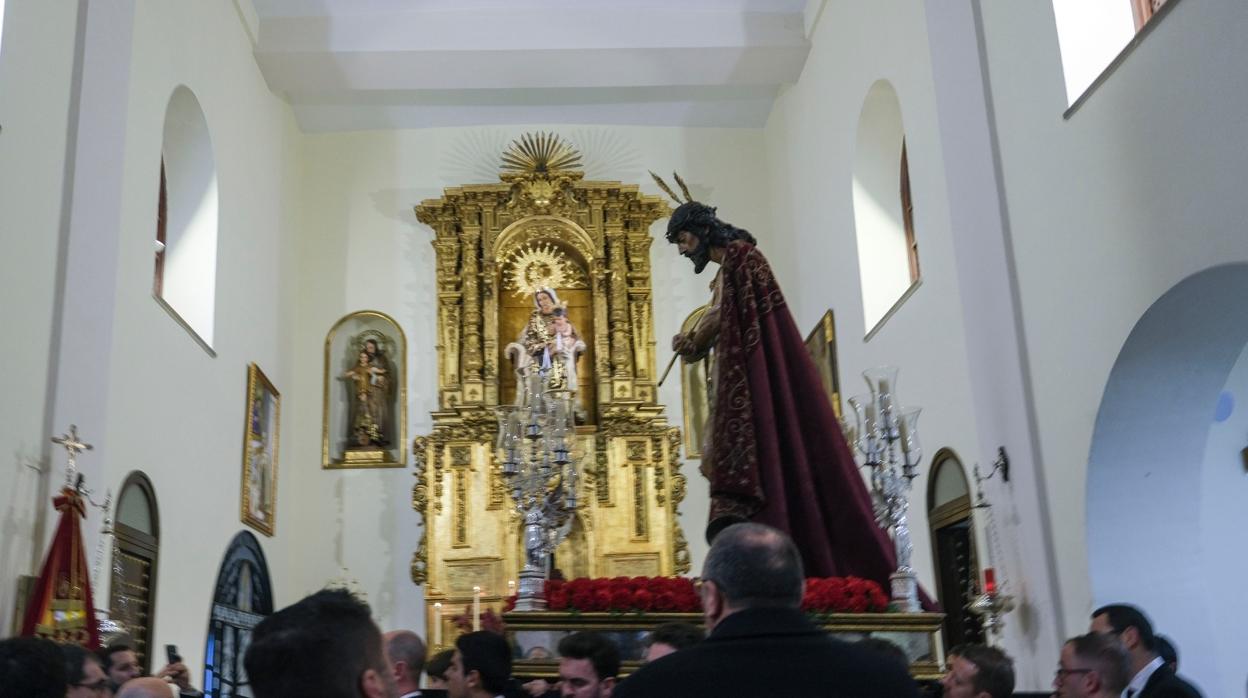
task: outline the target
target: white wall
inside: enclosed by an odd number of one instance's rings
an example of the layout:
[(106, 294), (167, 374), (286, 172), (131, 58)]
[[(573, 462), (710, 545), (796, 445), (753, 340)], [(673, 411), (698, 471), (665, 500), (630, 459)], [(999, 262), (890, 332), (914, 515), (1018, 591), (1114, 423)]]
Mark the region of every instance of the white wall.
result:
[[(301, 395), (293, 376), (291, 331), (295, 311), (293, 257), (297, 234), (292, 213), (299, 208), (299, 137), (289, 107), (269, 91), (253, 60), (251, 43), (231, 3), (141, 3), (135, 16), (132, 69), (127, 124), (121, 233), (117, 269), (117, 302), (109, 400), (109, 480), (118, 483), (128, 469), (140, 468), (150, 475), (159, 497), (163, 540), (155, 644), (177, 643), (198, 677), (214, 582), (226, 546), (238, 529), (242, 447), (248, 362), (257, 362), (283, 396), (283, 416), (320, 393)], [(157, 201), (162, 126), (169, 97), (180, 83), (192, 89), (202, 107), (212, 139), (220, 204), (216, 265), (218, 276), (212, 358), (151, 298), (152, 243)], [(293, 515), (301, 506), (301, 477), (314, 470), (290, 456), (293, 431), (283, 418), (277, 478), (276, 537), (258, 536), (271, 566), (276, 606), (290, 604), (301, 590), (290, 583), (291, 541), (300, 536)]]
[(1055, 562), (1063, 605), (1062, 626), (1069, 635), (1086, 629), (1093, 601), (1090, 589), (1085, 511), (1088, 456), (1094, 419), (1110, 369), (1138, 317), (1167, 290), (1196, 271), (1221, 263), (1248, 258), (1248, 204), (1240, 186), (1248, 169), (1237, 135), (1248, 114), (1248, 48), (1241, 39), (1248, 26), (1248, 7), (1240, 2), (1179, 2), (1069, 120), (1063, 120), (1065, 96), (1052, 8), (1046, 3), (981, 3), (1005, 194), (1033, 389), (1055, 550), (1061, 551)]
[(1248, 646), (1248, 631), (1244, 628), (1248, 615), (1248, 596), (1223, 593), (1221, 578), (1248, 578), (1248, 555), (1244, 555), (1243, 531), (1248, 530), (1248, 507), (1242, 506), (1248, 499), (1248, 477), (1244, 474), (1248, 465), (1248, 417), (1248, 344), (1231, 370), (1223, 391), (1229, 398), (1231, 411), (1219, 422), (1217, 416), (1209, 429), (1200, 485), (1202, 548), (1205, 554), (1203, 569), (1199, 574), (1206, 586), (1206, 593), (1218, 601), (1218, 612), (1210, 615), (1210, 625), (1215, 641), (1210, 643), (1199, 637), (1176, 637), (1179, 647), (1190, 650), (1180, 660), (1184, 672), (1190, 671), (1183, 662), (1207, 652), (1208, 664), (1218, 668), (1222, 683), (1216, 685), (1204, 684), (1205, 693), (1232, 695), (1248, 684), (1248, 667), (1244, 667), (1242, 647)]
[[(269, 92), (255, 65), (250, 43), (229, 3), (116, 3), (90, 7), (83, 93), (83, 118), (74, 152), (77, 165), (68, 265), (85, 273), (69, 275), (60, 351), (61, 375), (47, 409), (53, 415), (52, 426), (32, 424), (6, 443), (28, 448), (46, 439), (46, 428), (62, 429), (79, 415), (84, 437), (98, 445), (82, 462), (91, 488), (116, 490), (129, 470), (144, 470), (155, 485), (160, 511), (162, 539), (154, 643), (178, 645), (197, 678), (201, 667), (213, 585), (226, 544), (239, 529), (239, 494), (247, 362), (258, 361), (289, 402), (300, 399), (290, 380), (289, 341), (293, 303), (290, 271), (291, 233), (287, 211), (294, 209), (298, 170), (297, 133), (288, 107)], [(222, 232), (217, 256), (230, 281), (217, 289), (216, 357), (209, 356), (152, 298), (152, 266), (162, 127), (170, 95), (179, 83), (192, 88), (201, 103), (218, 152)], [(279, 605), (294, 596), (285, 584), (283, 542), (297, 532), (280, 518), (297, 507), (300, 469), (283, 461), (278, 489), (278, 537), (261, 541), (268, 551)], [(37, 327), (55, 317), (48, 306), (35, 311), (40, 298), (53, 299), (37, 280), (54, 277), (54, 257), (38, 267), (29, 259), (32, 294), (27, 342), (46, 352)], [(55, 176), (46, 175), (52, 186), (35, 181), (22, 222), (54, 238), (56, 215), (35, 209), (44, 189), (55, 191)], [(54, 126), (65, 101), (25, 89), (32, 102), (13, 125), (41, 118)], [(47, 153), (22, 160), (25, 178), (65, 144), (64, 119), (47, 135)], [(29, 85), (69, 85), (68, 77), (50, 81), (46, 66), (27, 60)], [(100, 517), (93, 511), (83, 528), (87, 549), (94, 552)], [(73, 25), (73, 17), (45, 10), (39, 20), (46, 26)], [(47, 51), (53, 67), (73, 50), (62, 45)], [(25, 3), (25, 7), (64, 6), (69, 3)], [(107, 583), (97, 588), (97, 599), (107, 600)], [(50, 259), (48, 249), (32, 248), (32, 253)], [(5, 519), (16, 520), (21, 510), (10, 508)], [(2, 141), (12, 142), (7, 122)], [(23, 2), (9, 7), (11, 19)], [(6, 419), (6, 429), (23, 421)], [(53, 46), (64, 41), (49, 33)], [(51, 509), (44, 495), (38, 505)]]
[[(343, 314), (360, 309), (380, 310), (396, 318), (408, 336), (409, 434), (428, 433), (436, 400), (434, 340), (436, 309), (432, 231), (416, 222), (412, 207), (423, 199), (440, 197), (443, 187), (497, 180), (498, 157), (511, 140), (534, 127), (456, 128), (309, 136), (306, 141), (304, 208), (301, 215), (300, 278), (293, 370), (298, 393), (320, 395), (325, 333)], [(410, 581), (408, 566), (420, 538), (420, 518), (410, 507), (411, 470), (317, 471), (302, 494), (303, 501), (319, 503), (288, 512), (285, 522), (300, 529), (298, 583), (310, 591), (345, 566), (367, 594), (384, 626), (423, 629), (422, 591)], [(553, 126), (583, 152), (588, 178), (640, 183), (646, 192), (658, 193), (645, 170), (679, 171), (697, 197), (721, 205), (720, 215), (744, 228), (772, 234), (762, 170), (762, 136), (759, 130)], [(662, 238), (665, 220), (654, 227), (653, 280), (659, 359), (668, 357), (666, 342), (689, 311), (709, 299), (710, 272), (699, 278)], [(287, 404), (287, 426), (295, 431), (286, 457), (309, 469), (319, 462), (321, 406), (318, 399)], [(697, 567), (703, 556), (708, 491), (694, 464), (688, 464), (689, 492), (681, 518)], [(672, 380), (660, 390), (671, 424), (680, 425), (680, 381)]]
[[(6, 634), (11, 626), (17, 575), (36, 573), (42, 550), (36, 551), (32, 541), (43, 538), (42, 528), (50, 528), (49, 478), (26, 466), (47, 467), (50, 451), (45, 411), (58, 288), (57, 266), (61, 256), (62, 207), (77, 17), (76, 3), (13, 0), (4, 7), (4, 38), (0, 54), (0, 245), (0, 278), (3, 288), (0, 312), (0, 357), (19, 370), (5, 371), (0, 383), (0, 528), (0, 633)], [(58, 465), (56, 484), (63, 477)]]

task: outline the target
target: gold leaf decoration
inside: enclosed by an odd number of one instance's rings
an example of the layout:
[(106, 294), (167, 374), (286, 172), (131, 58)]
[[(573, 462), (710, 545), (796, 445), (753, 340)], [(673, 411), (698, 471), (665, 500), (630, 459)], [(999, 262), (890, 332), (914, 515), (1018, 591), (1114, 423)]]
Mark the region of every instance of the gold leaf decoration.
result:
[(580, 153), (555, 133), (526, 133), (512, 143), (502, 155), (502, 170), (510, 172), (532, 174), (541, 174), (552, 176), (572, 171), (581, 166)]

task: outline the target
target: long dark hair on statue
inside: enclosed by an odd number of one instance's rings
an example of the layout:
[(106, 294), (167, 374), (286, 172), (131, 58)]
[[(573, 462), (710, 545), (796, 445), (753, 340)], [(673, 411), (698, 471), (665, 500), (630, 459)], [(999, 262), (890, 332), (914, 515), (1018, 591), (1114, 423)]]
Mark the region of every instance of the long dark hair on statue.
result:
[(677, 243), (679, 235), (682, 231), (687, 231), (699, 240), (698, 248), (681, 253), (694, 263), (695, 272), (700, 274), (711, 260), (710, 251), (712, 247), (725, 247), (733, 241), (740, 240), (752, 245), (756, 244), (756, 240), (748, 231), (738, 228), (721, 220), (715, 215), (717, 209), (697, 202), (690, 201), (682, 204), (675, 210), (669, 222), (666, 238), (670, 243)]
[(735, 240), (741, 240), (756, 245), (757, 241), (749, 232), (721, 220), (716, 215), (716, 208), (694, 201), (681, 204), (674, 212), (670, 219), (665, 238), (671, 243), (675, 243), (680, 232), (686, 230), (695, 235), (711, 246), (724, 246)]

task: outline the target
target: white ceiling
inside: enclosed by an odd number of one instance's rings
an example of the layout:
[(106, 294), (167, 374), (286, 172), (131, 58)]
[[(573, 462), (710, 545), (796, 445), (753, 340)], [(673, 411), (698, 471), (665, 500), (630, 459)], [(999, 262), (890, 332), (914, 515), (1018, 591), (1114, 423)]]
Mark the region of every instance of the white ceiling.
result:
[(256, 59), (271, 89), (290, 100), (301, 127), (308, 132), (498, 124), (557, 123), (740, 127), (762, 127), (781, 86), (797, 81), (809, 49), (806, 28), (817, 0), (252, 0)]

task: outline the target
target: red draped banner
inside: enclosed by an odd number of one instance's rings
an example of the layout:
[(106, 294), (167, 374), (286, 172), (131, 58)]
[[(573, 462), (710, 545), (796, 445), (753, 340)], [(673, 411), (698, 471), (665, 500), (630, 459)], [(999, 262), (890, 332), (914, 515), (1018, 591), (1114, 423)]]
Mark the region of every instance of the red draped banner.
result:
[(89, 649), (95, 649), (100, 645), (90, 585), (90, 577), (85, 555), (79, 522), (86, 514), (83, 497), (67, 486), (52, 502), (61, 515), (57, 529), (41, 572), (31, 593), (21, 631), (21, 635), (42, 637), (64, 644), (79, 644)]

